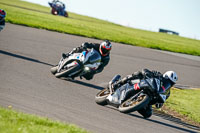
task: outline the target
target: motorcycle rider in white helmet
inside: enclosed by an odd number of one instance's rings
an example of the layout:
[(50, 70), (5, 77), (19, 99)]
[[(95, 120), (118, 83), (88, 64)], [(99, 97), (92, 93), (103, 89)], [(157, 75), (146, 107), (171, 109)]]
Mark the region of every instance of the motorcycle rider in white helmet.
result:
[[(170, 95), (170, 88), (177, 82), (178, 78), (177, 74), (173, 71), (168, 71), (163, 74), (157, 71), (151, 71), (147, 69), (143, 69), (141, 73), (140, 71), (133, 73), (135, 74), (129, 75), (127, 76), (122, 79), (117, 81), (113, 83), (111, 88), (109, 88), (112, 93), (106, 98), (108, 99), (110, 103), (115, 104), (120, 104), (124, 101), (119, 101), (116, 103), (117, 102), (113, 100), (116, 99), (114, 94), (113, 93), (115, 90), (120, 89), (118, 88), (124, 84), (129, 83), (131, 84), (130, 80), (141, 79), (139, 80), (144, 79), (146, 78), (144, 77), (155, 78), (159, 79), (161, 84), (160, 87), (162, 87), (163, 90), (165, 90), (166, 98), (167, 100)], [(141, 84), (140, 87), (137, 83), (137, 86), (134, 86), (134, 89), (129, 89), (125, 90), (125, 94), (124, 91), (122, 94), (122, 90), (117, 91), (121, 94), (118, 94), (119, 97), (124, 97), (124, 100), (128, 95), (132, 94), (136, 94), (139, 90), (143, 88), (143, 87)], [(147, 105), (147, 106), (137, 111), (145, 118), (149, 118), (152, 114), (152, 107), (151, 105)], [(163, 105), (163, 103), (157, 103), (155, 104), (157, 108), (161, 108)]]

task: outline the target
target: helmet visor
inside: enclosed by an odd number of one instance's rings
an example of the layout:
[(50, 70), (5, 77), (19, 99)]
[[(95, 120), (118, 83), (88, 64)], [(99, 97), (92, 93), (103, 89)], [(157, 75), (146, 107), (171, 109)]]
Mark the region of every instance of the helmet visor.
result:
[(108, 54), (110, 50), (110, 49), (103, 48), (101, 49), (103, 54)]

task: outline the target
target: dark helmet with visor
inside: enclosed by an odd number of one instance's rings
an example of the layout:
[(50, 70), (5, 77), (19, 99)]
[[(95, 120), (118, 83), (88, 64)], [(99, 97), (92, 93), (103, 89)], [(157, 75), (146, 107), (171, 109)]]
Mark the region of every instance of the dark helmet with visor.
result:
[(4, 19), (6, 16), (6, 12), (4, 10), (0, 9), (0, 20)]
[(104, 56), (108, 55), (112, 47), (112, 43), (111, 45), (110, 41), (107, 40), (103, 41), (100, 45), (99, 50), (102, 56)]

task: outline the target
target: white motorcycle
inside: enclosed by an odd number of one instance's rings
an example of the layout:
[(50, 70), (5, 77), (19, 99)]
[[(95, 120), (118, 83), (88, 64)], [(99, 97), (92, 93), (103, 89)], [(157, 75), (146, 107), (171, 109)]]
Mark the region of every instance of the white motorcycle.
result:
[(82, 51), (84, 52), (78, 53), (74, 53), (69, 56), (66, 58), (65, 59), (62, 57), (57, 65), (51, 68), (51, 73), (55, 75), (57, 78), (64, 77), (74, 79), (74, 78), (79, 76), (81, 77), (91, 72), (91, 70), (97, 70), (98, 68), (101, 64), (101, 56), (96, 50), (92, 48), (93, 49)]

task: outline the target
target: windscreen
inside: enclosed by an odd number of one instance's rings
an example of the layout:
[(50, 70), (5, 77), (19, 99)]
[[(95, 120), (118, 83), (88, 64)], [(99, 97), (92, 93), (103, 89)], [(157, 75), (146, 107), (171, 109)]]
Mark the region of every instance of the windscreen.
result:
[(90, 62), (88, 63), (94, 64), (92, 63), (100, 62), (101, 61), (101, 57), (99, 53), (95, 50), (93, 48), (93, 54), (90, 56), (88, 61)]

